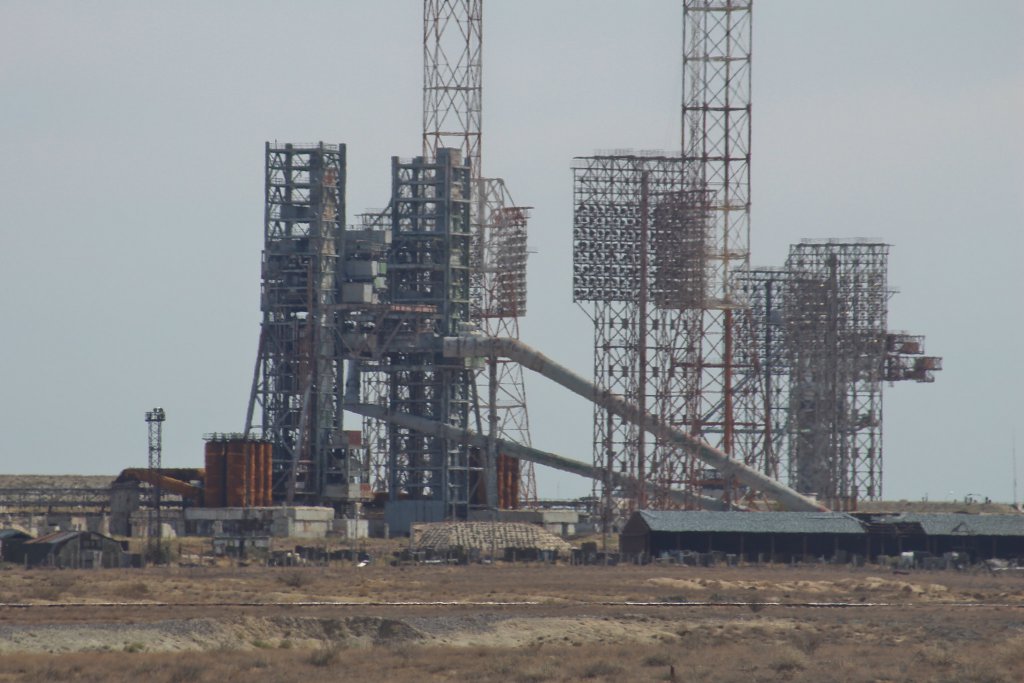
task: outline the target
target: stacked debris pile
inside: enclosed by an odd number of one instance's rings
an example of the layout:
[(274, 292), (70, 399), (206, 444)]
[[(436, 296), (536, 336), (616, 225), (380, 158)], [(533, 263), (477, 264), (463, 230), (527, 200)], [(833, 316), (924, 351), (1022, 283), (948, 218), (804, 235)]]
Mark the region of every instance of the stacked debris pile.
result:
[(570, 544), (540, 526), (523, 523), (475, 522), (416, 524), (412, 527), (411, 552), (428, 557), (446, 557), (461, 556), (460, 559), (471, 560), (481, 557), (503, 557), (507, 560), (550, 559), (568, 555), (573, 548)]

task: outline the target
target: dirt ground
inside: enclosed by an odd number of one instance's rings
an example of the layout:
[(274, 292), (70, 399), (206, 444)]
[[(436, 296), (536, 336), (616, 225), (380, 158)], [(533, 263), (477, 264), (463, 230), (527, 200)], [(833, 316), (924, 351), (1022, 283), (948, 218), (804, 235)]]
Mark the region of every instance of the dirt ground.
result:
[(683, 681), (1017, 681), (1024, 670), (1024, 574), (938, 572), (886, 573), (877, 568), (781, 567), (698, 568), (674, 566), (573, 567), (499, 564), (494, 565), (393, 567), (384, 565), (293, 568), (160, 568), (141, 570), (50, 571), (0, 570), (0, 681), (105, 681), (144, 677), (149, 681), (329, 681), (356, 679), (398, 681), (625, 681), (672, 680)]

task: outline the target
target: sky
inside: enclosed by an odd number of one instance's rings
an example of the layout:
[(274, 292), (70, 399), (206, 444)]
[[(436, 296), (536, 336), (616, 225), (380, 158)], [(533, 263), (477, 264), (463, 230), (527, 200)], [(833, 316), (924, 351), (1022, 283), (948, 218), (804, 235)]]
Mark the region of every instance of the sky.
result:
[[(422, 4), (414, 0), (95, 2), (7, 0), (0, 4), (0, 173), (0, 428), (0, 472), (112, 474), (146, 462), (146, 409), (164, 407), (164, 466), (194, 466), (202, 460), (203, 433), (242, 430), (258, 338), (264, 141), (347, 143), (349, 215), (387, 203), (391, 156), (413, 157), (421, 150)], [(790, 244), (805, 238), (865, 236), (891, 243), (889, 328), (926, 334), (928, 353), (943, 356), (945, 368), (931, 385), (901, 384), (885, 389), (885, 498), (1012, 498), (1014, 432), (1024, 477), (1024, 301), (1024, 134), (1024, 2), (1000, 0), (971, 4), (949, 0), (759, 0), (754, 9), (751, 251), (754, 265), (781, 265)], [(681, 89), (681, 3), (676, 0), (488, 0), (484, 13), (483, 173), (504, 178), (518, 204), (532, 206), (527, 314), (520, 329), (523, 340), (587, 376), (592, 368), (592, 324), (571, 301), (572, 158), (602, 149), (679, 149)], [(533, 445), (590, 461), (592, 412), (587, 403), (536, 376), (526, 376)], [(539, 495), (562, 498), (590, 493), (589, 481), (538, 470)]]

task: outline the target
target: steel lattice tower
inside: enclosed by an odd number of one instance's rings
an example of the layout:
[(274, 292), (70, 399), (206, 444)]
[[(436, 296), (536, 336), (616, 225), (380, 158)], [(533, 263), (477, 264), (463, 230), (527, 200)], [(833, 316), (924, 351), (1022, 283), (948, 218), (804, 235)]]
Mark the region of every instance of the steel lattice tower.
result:
[[(519, 338), (519, 317), (525, 315), (526, 291), (526, 228), (528, 209), (514, 204), (502, 179), (482, 177), (482, 0), (424, 0), (423, 156), (431, 160), (441, 148), (460, 149), (472, 172), (473, 201), (471, 216), (473, 231), (471, 248), (472, 276), (472, 318), (486, 335)], [(497, 404), (497, 437), (529, 445), (530, 439), (524, 377), (521, 366), (498, 359), (491, 359), (492, 370), (477, 378)], [(519, 500), (527, 504), (537, 501), (533, 463), (522, 463)], [(505, 465), (519, 467), (518, 461), (510, 460)]]
[[(751, 0), (683, 0), (683, 126), (682, 149), (688, 187), (706, 191), (709, 197), (710, 221), (705, 261), (708, 294), (702, 307), (690, 311), (689, 327), (693, 332), (694, 359), (689, 369), (695, 376), (684, 419), (690, 433), (747, 462), (755, 461), (752, 441), (758, 439), (756, 430), (737, 430), (737, 375), (751, 373), (741, 365), (744, 354), (737, 349), (747, 346), (750, 340), (738, 338), (737, 330), (743, 328), (745, 301), (736, 294), (732, 273), (749, 266), (750, 202), (751, 66)], [(691, 486), (698, 490), (717, 474), (693, 467)], [(747, 397), (751, 405), (757, 405), (757, 398)]]
[(459, 149), (472, 171), (474, 179), (481, 177), (482, 87), (482, 0), (424, 0), (423, 62), (424, 66), (423, 97), (423, 156), (431, 160), (440, 148)]

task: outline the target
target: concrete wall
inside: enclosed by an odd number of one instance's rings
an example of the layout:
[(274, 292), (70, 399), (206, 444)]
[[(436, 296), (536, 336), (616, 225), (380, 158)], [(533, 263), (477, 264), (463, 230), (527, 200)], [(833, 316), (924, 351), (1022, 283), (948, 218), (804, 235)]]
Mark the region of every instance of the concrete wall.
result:
[(188, 534), (203, 536), (264, 536), (303, 538), (324, 538), (332, 528), (335, 514), (333, 508), (304, 506), (288, 507), (273, 507), (227, 508), (188, 508), (185, 512), (185, 526)]

